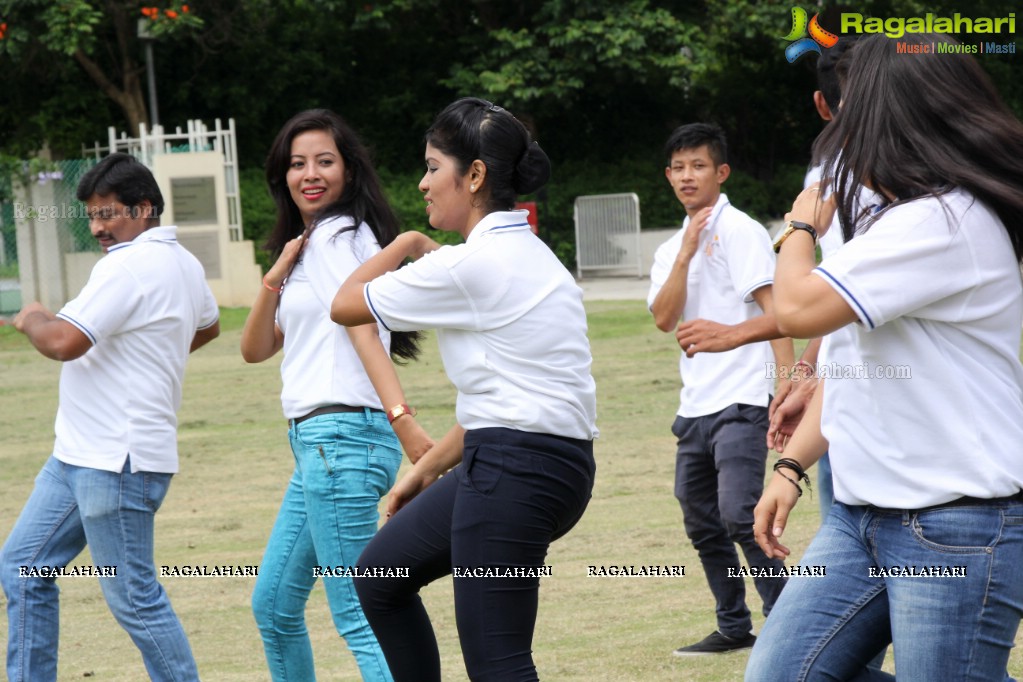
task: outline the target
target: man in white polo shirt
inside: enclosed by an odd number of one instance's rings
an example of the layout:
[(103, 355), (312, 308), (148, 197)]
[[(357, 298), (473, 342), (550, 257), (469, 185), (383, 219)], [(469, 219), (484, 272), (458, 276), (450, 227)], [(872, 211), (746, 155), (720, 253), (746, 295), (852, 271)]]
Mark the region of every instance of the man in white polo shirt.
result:
[(178, 468), (176, 428), (186, 356), (219, 335), (218, 309), (198, 260), (177, 242), (175, 226), (159, 227), (164, 201), (150, 170), (127, 154), (112, 154), (83, 176), (78, 188), (78, 198), (85, 202), (90, 228), (106, 255), (97, 263), (81, 293), (55, 314), (39, 303), (28, 304), (15, 318), (14, 324), (45, 357), (62, 361), (54, 451), (35, 480), (35, 487), (0, 553), (0, 579), (8, 600), (7, 674), (11, 682), (56, 680), (59, 600), (56, 577), (88, 545), (101, 588), (113, 615), (139, 648), (148, 674), (152, 680), (199, 680), (196, 665), (184, 631), (157, 579), (153, 556), (153, 519)]
[(768, 557), (757, 544), (752, 533), (753, 511), (762, 491), (767, 455), (768, 404), (773, 387), (768, 370), (772, 347), (777, 367), (790, 368), (794, 357), (791, 339), (779, 339), (772, 311), (771, 289), (775, 257), (765, 228), (730, 204), (720, 187), (729, 174), (724, 133), (717, 126), (697, 123), (679, 127), (665, 144), (666, 178), (688, 214), (680, 231), (656, 250), (647, 302), (661, 331), (674, 331), (683, 351), (680, 362), (682, 384), (680, 405), (672, 430), (677, 439), (675, 494), (682, 508), (686, 532), (698, 553), (716, 604), (717, 630), (703, 640), (675, 651), (680, 656), (723, 653), (752, 647), (755, 640), (735, 543), (741, 547), (768, 614), (783, 587), (785, 578), (764, 576), (778, 573), (783, 562)]

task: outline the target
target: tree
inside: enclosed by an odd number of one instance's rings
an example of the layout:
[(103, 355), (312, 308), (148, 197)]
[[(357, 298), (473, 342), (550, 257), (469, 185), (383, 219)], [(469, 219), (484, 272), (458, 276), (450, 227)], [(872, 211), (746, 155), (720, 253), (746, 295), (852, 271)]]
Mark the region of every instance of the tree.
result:
[(39, 50), (72, 58), (104, 95), (115, 103), (122, 111), (130, 130), (137, 131), (140, 124), (149, 124), (149, 115), (144, 97), (143, 78), (144, 68), (139, 61), (140, 50), (139, 21), (153, 38), (181, 36), (203, 26), (203, 21), (192, 12), (189, 4), (177, 0), (162, 8), (157, 6), (141, 7), (137, 0), (107, 0), (101, 3), (93, 3), (86, 0), (9, 0), (0, 5), (6, 27), (0, 43), (0, 53), (15, 61), (30, 60)]

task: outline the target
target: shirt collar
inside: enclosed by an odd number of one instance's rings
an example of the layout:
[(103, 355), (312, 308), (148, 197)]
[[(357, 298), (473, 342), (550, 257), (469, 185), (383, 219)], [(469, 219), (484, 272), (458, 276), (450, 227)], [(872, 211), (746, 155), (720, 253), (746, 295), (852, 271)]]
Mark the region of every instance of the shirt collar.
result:
[(176, 242), (176, 226), (156, 226), (145, 230), (132, 241), (120, 243), (113, 246), (108, 249), (108, 253), (136, 244), (140, 244), (149, 241)]
[(531, 228), (527, 220), (528, 210), (522, 209), (510, 211), (496, 211), (487, 215), (475, 225), (467, 238), (466, 244), (484, 234), (500, 231), (505, 232)]
[[(708, 226), (713, 226), (723, 209), (729, 205), (729, 201), (727, 195), (723, 192), (721, 192), (712, 210), (710, 218), (708, 222)], [(683, 227), (686, 227), (691, 222), (688, 215), (684, 218)]]

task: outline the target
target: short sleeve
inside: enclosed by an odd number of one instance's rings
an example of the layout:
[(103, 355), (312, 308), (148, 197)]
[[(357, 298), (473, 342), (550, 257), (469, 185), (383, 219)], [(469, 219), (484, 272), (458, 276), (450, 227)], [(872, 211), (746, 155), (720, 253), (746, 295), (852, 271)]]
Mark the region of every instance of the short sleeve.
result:
[(199, 324), (198, 329), (206, 329), (216, 323), (219, 319), (219, 307), (212, 291), (204, 278), (202, 283), (203, 287), (203, 297), (202, 312)]
[(982, 278), (969, 245), (956, 221), (950, 221), (937, 200), (928, 200), (926, 206), (909, 204), (892, 209), (868, 230), (858, 235), (821, 263), (814, 271), (832, 286), (848, 303), (866, 329), (870, 330), (899, 317), (912, 314), (918, 317), (954, 317), (959, 307), (953, 298), (975, 287)]
[(735, 291), (739, 293), (743, 301), (748, 303), (753, 301), (753, 293), (759, 288), (772, 284), (774, 276), (775, 264), (774, 254), (767, 232), (760, 224), (749, 219), (742, 223), (729, 228), (725, 236), (728, 241), (726, 248), (728, 271)]
[(656, 248), (650, 275), (650, 287), (647, 299), (647, 308), (652, 308), (654, 301), (667, 280), (670, 274), (681, 245), (684, 228)]
[(437, 328), (475, 330), (479, 328), (479, 317), (471, 299), (460, 282), (449, 256), (460, 247), (446, 246), (424, 256), (417, 261), (377, 278), (365, 286), (364, 294), (368, 307), (376, 319), (389, 331), (414, 331)]
[(108, 255), (101, 259), (94, 268), (87, 283), (76, 298), (69, 302), (57, 313), (58, 317), (67, 321), (79, 328), (90, 340), (93, 345), (102, 339), (120, 331), (130, 318), (142, 300), (142, 288), (129, 271)]

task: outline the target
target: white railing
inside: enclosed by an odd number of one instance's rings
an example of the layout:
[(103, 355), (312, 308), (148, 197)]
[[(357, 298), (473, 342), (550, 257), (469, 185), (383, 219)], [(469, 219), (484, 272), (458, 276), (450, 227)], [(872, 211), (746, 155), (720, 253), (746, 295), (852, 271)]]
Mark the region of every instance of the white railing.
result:
[(242, 241), (242, 220), (240, 204), (239, 175), (236, 140), (235, 121), (228, 118), (228, 128), (222, 128), (220, 119), (215, 119), (214, 128), (211, 132), (201, 120), (189, 120), (185, 132), (178, 126), (173, 133), (166, 133), (163, 126), (155, 125), (152, 131), (147, 131), (145, 124), (139, 124), (139, 137), (129, 138), (125, 132), (118, 133), (114, 127), (108, 127), (108, 145), (102, 148), (97, 141), (93, 148), (82, 147), (83, 156), (92, 155), (98, 160), (102, 155), (117, 152), (124, 152), (134, 156), (151, 168), (154, 155), (164, 153), (205, 151), (216, 151), (221, 153), (224, 159), (228, 213), (228, 228), (231, 241)]

